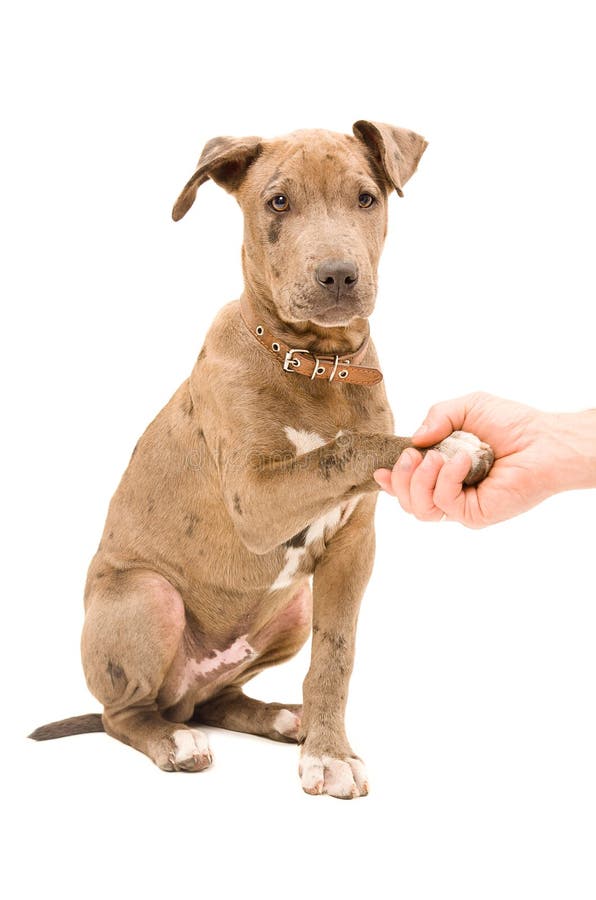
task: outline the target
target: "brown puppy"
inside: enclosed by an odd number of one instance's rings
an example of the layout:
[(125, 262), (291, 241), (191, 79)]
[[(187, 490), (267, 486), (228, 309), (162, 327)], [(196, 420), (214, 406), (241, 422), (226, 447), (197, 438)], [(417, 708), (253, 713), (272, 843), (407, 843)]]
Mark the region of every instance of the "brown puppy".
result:
[[(205, 734), (195, 724), (204, 723), (302, 744), (300, 774), (305, 792), (348, 798), (367, 794), (367, 777), (345, 734), (344, 719), (359, 604), (371, 571), (374, 551), (373, 514), (378, 487), (371, 474), (380, 466), (392, 466), (410, 440), (393, 436), (393, 423), (366, 320), (375, 305), (378, 263), (387, 228), (387, 197), (393, 188), (399, 193), (416, 168), (427, 143), (415, 133), (379, 123), (357, 122), (353, 137), (324, 131), (300, 131), (276, 140), (219, 138), (209, 142), (172, 212), (177, 221), (190, 209), (199, 186), (210, 177), (236, 197), (244, 213), (244, 294), (216, 316), (192, 373), (141, 437), (110, 506), (105, 529), (87, 578), (82, 653), (88, 687), (104, 706), (103, 716), (81, 717), (38, 729), (32, 736), (41, 739), (100, 728), (145, 753), (162, 769), (196, 771), (210, 765), (211, 754)], [(303, 707), (262, 703), (244, 695), (242, 686), (262, 669), (290, 658), (306, 642), (312, 626), (312, 660), (304, 685)], [(492, 462), (492, 452), (473, 436), (451, 436), (438, 449), (449, 455), (462, 446), (471, 456), (470, 484), (485, 476)]]

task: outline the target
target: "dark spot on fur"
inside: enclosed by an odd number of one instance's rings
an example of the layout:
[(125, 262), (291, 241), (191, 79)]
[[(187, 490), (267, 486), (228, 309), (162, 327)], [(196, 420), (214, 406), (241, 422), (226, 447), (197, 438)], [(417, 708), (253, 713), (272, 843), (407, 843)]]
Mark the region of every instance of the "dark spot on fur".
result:
[(352, 458), (355, 449), (350, 444), (341, 446), (339, 440), (335, 442), (336, 444), (336, 451), (322, 455), (319, 461), (319, 469), (322, 476), (326, 479), (329, 480), (334, 472), (343, 472), (347, 464)]
[(306, 542), (306, 536), (308, 531), (308, 527), (306, 527), (285, 542), (285, 546), (298, 548), (299, 547), (304, 547)]
[(110, 531), (108, 535), (108, 539), (113, 539), (114, 535), (114, 532), (112, 531)]
[(107, 671), (112, 683), (112, 687), (116, 687), (116, 683), (120, 681), (120, 686), (124, 687), (128, 682), (123, 668), (110, 660), (107, 666)]
[(330, 643), (335, 650), (345, 650), (347, 643), (345, 636), (336, 632), (325, 631), (321, 633), (321, 638), (325, 643)]
[(154, 500), (150, 500), (147, 506), (147, 512), (150, 513), (154, 510), (155, 506), (155, 502)]
[(203, 346), (199, 354), (197, 360), (198, 358), (198, 362), (206, 357), (206, 350), (205, 346)]
[(186, 526), (185, 533), (188, 538), (192, 537), (194, 533), (196, 525), (199, 523), (200, 519), (195, 515), (191, 514), (187, 514), (185, 517)]
[(240, 498), (238, 494), (236, 493), (233, 498), (233, 507), (235, 512), (239, 515), (243, 515)]
[(268, 231), (268, 238), (270, 243), (275, 244), (279, 239), (280, 233), (282, 226), (282, 219), (278, 216), (270, 223)]
[(191, 416), (194, 409), (194, 405), (192, 397), (189, 393), (184, 402), (183, 406), (183, 410), (186, 416)]
[(276, 267), (272, 266), (272, 273), (275, 278), (279, 278), (280, 274), (279, 270)]

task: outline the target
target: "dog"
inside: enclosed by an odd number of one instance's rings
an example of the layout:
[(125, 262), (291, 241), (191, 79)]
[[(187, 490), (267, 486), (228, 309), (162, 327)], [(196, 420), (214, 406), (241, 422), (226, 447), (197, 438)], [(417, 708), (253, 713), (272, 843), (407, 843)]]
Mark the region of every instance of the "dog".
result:
[[(411, 440), (393, 435), (393, 422), (368, 324), (377, 293), (377, 268), (387, 229), (387, 199), (393, 190), (401, 196), (428, 143), (412, 131), (377, 122), (357, 121), (350, 136), (322, 130), (302, 130), (277, 139), (219, 137), (209, 141), (172, 211), (177, 222), (190, 210), (200, 186), (210, 178), (236, 198), (244, 214), (243, 295), (218, 312), (191, 374), (141, 436), (111, 503), (100, 545), (91, 563), (86, 584), (82, 660), (88, 687), (103, 706), (103, 714), (76, 717), (39, 728), (30, 736), (37, 740), (101, 730), (143, 752), (165, 771), (201, 771), (213, 762), (203, 724), (301, 744), (299, 773), (304, 792), (353, 799), (369, 792), (364, 765), (348, 743), (344, 723), (359, 607), (374, 561), (375, 468), (392, 466)], [(312, 653), (301, 705), (261, 702), (244, 695), (243, 686), (261, 670), (291, 658), (312, 634)], [(474, 436), (456, 433), (437, 446), (449, 458), (460, 446), (470, 454), (469, 484), (479, 482), (492, 467), (493, 451)]]

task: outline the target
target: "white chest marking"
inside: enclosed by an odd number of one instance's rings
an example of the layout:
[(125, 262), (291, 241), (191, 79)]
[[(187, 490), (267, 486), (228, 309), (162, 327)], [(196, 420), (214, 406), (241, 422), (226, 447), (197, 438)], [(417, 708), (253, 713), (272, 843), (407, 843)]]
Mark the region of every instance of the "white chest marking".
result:
[[(310, 524), (305, 536), (304, 547), (287, 547), (284, 565), (277, 577), (270, 587), (270, 591), (282, 589), (290, 586), (293, 582), (307, 548), (312, 544), (323, 539), (327, 530), (343, 526), (347, 521), (360, 499), (360, 494), (346, 503), (336, 506)], [(309, 432), (295, 429), (289, 426), (285, 426), (284, 430), (289, 441), (294, 445), (297, 457), (323, 446), (328, 442), (315, 432)], [(336, 436), (341, 435), (341, 430)]]
[(286, 425), (284, 429), (289, 441), (294, 444), (297, 456), (302, 455), (323, 446), (328, 442), (315, 432), (309, 432), (295, 429)]
[(339, 523), (341, 516), (342, 506), (338, 505), (314, 521), (309, 527), (306, 536), (306, 545), (323, 538), (326, 530), (336, 527)]
[(304, 555), (304, 548), (298, 547), (286, 547), (286, 554), (284, 566), (271, 586), (269, 590), (272, 591), (281, 589), (290, 586), (293, 582), (301, 560)]

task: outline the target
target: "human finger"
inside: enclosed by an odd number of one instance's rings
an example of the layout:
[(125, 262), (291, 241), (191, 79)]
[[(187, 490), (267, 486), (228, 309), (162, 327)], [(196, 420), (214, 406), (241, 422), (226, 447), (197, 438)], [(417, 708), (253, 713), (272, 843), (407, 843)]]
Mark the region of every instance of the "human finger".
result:
[(465, 513), (466, 505), (465, 489), (463, 483), (469, 471), (471, 462), (470, 457), (465, 451), (459, 450), (453, 458), (445, 462), (438, 475), (434, 489), (433, 500), (436, 506), (443, 510), (450, 520), (466, 523), (466, 517)]
[(425, 521), (438, 521), (442, 518), (444, 510), (438, 507), (434, 500), (434, 493), (437, 479), (445, 461), (441, 454), (434, 450), (430, 450), (426, 454), (422, 462), (412, 476), (410, 484), (410, 510), (419, 519)]
[(383, 490), (391, 494), (392, 494), (391, 480), (392, 474), (391, 470), (387, 469), (378, 469), (372, 474), (375, 480)]
[(453, 432), (462, 428), (467, 414), (469, 402), (472, 395), (468, 395), (463, 397), (441, 402), (432, 406), (429, 410), (422, 424), (412, 436), (413, 443), (422, 447), (438, 443)]
[(393, 468), (391, 475), (391, 492), (398, 500), (404, 511), (411, 513), (410, 485), (412, 477), (422, 462), (422, 455), (416, 450), (409, 448), (403, 452)]

